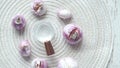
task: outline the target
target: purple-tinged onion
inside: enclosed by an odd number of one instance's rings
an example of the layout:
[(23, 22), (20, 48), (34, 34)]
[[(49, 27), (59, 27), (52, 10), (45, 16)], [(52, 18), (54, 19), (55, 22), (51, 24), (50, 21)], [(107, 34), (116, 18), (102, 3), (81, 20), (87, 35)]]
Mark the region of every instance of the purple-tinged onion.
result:
[(72, 44), (76, 44), (80, 42), (82, 39), (82, 32), (79, 26), (78, 26), (74, 24), (69, 24), (65, 26), (63, 31), (63, 35), (68, 42), (68, 43)]
[(26, 22), (25, 18), (21, 15), (17, 15), (13, 18), (12, 23), (13, 27), (18, 30), (23, 30), (26, 24)]
[(48, 68), (48, 65), (45, 59), (43, 59), (37, 58), (33, 60), (31, 66), (32, 64), (32, 68)]
[(40, 16), (44, 15), (47, 11), (46, 7), (43, 5), (43, 1), (41, 0), (34, 0), (33, 4), (32, 5), (32, 10), (35, 15)]
[(27, 41), (29, 40), (23, 40), (20, 44), (19, 46), (19, 50), (20, 54), (24, 57), (26, 57), (30, 56), (31, 52), (31, 47), (29, 42)]

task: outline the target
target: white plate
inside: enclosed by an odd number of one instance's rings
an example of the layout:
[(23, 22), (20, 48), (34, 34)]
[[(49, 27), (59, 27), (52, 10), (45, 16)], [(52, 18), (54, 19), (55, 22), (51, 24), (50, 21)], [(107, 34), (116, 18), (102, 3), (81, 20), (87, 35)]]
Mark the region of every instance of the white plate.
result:
[(33, 34), (35, 38), (39, 41), (43, 43), (43, 42), (51, 40), (54, 36), (54, 30), (52, 24), (51, 26), (51, 22), (39, 22), (39, 23), (35, 25), (34, 32), (33, 33), (35, 34)]

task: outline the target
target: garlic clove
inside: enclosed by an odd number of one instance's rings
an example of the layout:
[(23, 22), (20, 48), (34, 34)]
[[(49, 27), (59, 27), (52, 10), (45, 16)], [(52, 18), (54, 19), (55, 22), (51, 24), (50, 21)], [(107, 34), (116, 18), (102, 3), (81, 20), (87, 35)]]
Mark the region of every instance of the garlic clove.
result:
[(82, 32), (79, 26), (78, 26), (74, 24), (69, 24), (65, 26), (63, 30), (63, 35), (68, 42), (68, 43), (72, 44), (76, 44), (80, 42), (82, 39)]
[(78, 65), (78, 63), (73, 59), (69, 57), (65, 57), (65, 58), (60, 59), (58, 63), (58, 68), (79, 68)]
[(45, 59), (43, 59), (37, 58), (33, 60), (31, 66), (32, 64), (32, 68), (48, 68), (48, 65)]
[(26, 24), (26, 22), (25, 18), (21, 15), (16, 15), (12, 20), (12, 24), (15, 29), (19, 30), (23, 30)]
[(30, 56), (31, 52), (31, 47), (29, 42), (27, 41), (29, 40), (24, 40), (20, 43), (19, 50), (20, 54), (24, 57), (26, 57)]
[(72, 18), (72, 14), (69, 10), (65, 9), (60, 9), (57, 14), (59, 18), (64, 19), (62, 20), (71, 19)]

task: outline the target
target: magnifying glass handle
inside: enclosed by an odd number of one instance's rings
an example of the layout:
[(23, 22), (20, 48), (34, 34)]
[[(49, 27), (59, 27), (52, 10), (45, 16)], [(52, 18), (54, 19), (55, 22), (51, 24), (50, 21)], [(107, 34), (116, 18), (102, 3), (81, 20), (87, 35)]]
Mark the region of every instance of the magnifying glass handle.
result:
[(48, 56), (54, 54), (55, 53), (52, 45), (50, 41), (48, 41), (44, 42), (44, 43), (46, 50), (46, 52)]

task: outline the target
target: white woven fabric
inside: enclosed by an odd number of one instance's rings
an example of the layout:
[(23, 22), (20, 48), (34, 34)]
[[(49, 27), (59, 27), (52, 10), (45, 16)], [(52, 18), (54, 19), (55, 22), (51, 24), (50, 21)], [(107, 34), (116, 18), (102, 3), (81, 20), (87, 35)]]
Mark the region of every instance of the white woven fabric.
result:
[[(34, 58), (38, 57), (40, 58), (44, 58), (48, 61), (49, 67), (50, 68), (57, 68), (57, 64), (59, 59), (63, 57), (69, 57), (67, 56), (74, 58), (79, 64), (79, 68), (105, 68), (107, 65), (110, 58), (113, 46), (113, 35), (112, 30), (111, 23), (108, 11), (105, 4), (99, 0), (51, 0), (44, 0), (44, 3), (47, 8), (47, 14), (41, 18), (39, 18), (35, 16), (31, 13), (31, 6), (32, 0), (0, 0), (0, 68), (30, 68), (31, 62)], [(61, 9), (59, 8), (63, 8), (71, 10), (72, 14), (73, 14), (73, 18), (70, 22), (70, 23), (74, 23), (78, 25), (82, 28), (83, 32), (83, 41), (77, 46), (70, 46), (65, 40), (62, 35), (62, 31), (64, 26), (68, 24), (68, 22), (64, 22), (59, 19), (56, 14), (58, 9)], [(51, 41), (55, 50), (55, 54), (52, 56), (47, 56), (45, 50), (45, 48), (42, 42), (41, 42), (36, 39), (36, 35), (34, 34), (37, 29), (37, 25), (41, 24), (42, 23), (46, 23), (47, 26), (49, 26), (48, 22), (49, 23), (53, 26), (54, 36)], [(16, 14), (22, 14), (26, 18), (27, 22), (25, 30), (23, 33), (21, 33), (17, 31), (12, 27), (11, 23), (12, 19)], [(30, 42), (32, 49), (32, 53), (31, 57), (26, 59), (26, 58), (21, 57), (20, 53), (18, 51), (18, 46), (20, 42), (21, 41), (25, 39), (28, 39)], [(42, 31), (45, 32), (47, 31)]]

